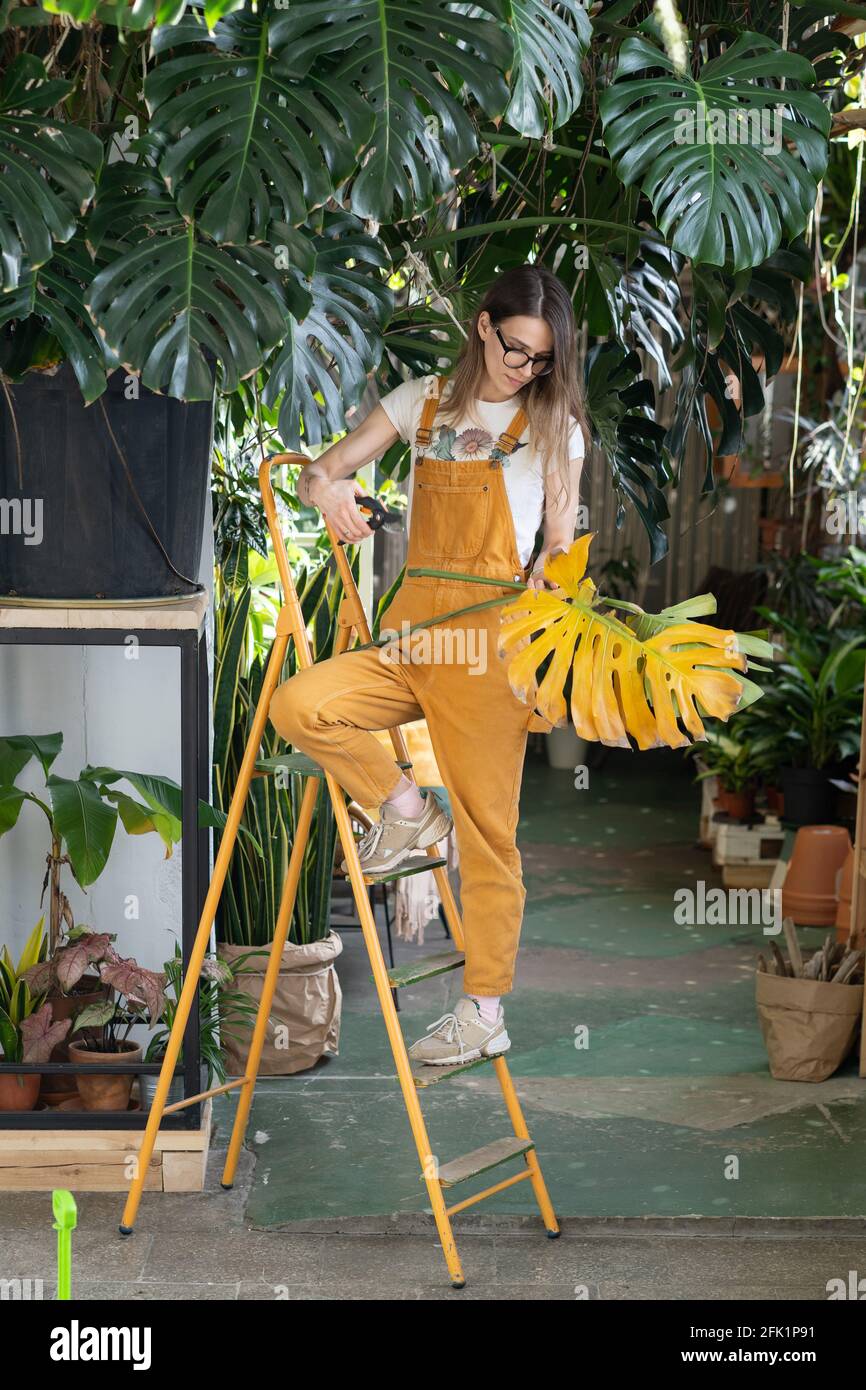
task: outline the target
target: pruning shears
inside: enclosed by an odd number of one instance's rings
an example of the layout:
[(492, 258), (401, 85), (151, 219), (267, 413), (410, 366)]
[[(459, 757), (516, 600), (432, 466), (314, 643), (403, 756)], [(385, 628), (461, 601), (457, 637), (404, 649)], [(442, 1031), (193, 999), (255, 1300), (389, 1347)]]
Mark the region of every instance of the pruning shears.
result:
[[(403, 514), (389, 511), (378, 499), (364, 495), (357, 495), (354, 499), (355, 504), (365, 516), (367, 523), (371, 530), (375, 532), (382, 529), (392, 532), (398, 532), (403, 530)], [(341, 540), (337, 544), (344, 545), (345, 541)]]

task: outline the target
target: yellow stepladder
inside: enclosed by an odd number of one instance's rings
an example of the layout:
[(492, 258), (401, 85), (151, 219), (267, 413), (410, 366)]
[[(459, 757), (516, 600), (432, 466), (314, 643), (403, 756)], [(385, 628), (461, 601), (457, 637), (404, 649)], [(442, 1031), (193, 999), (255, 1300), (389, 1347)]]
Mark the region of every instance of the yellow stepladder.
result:
[[(446, 863), (435, 846), (388, 874), (374, 878), (363, 875), (344, 791), (330, 774), (300, 753), (275, 760), (306, 780), (244, 1076), (170, 1105), (166, 1103), (252, 778), (264, 770), (257, 766), (271, 699), (280, 679), (290, 639), (294, 642), (299, 670), (313, 664), (306, 628), (277, 515), (271, 476), (274, 467), (308, 462), (301, 454), (285, 453), (263, 460), (259, 470), (259, 483), (275, 554), (283, 598), (267, 668), (192, 951), (120, 1225), (121, 1235), (131, 1235), (162, 1116), (235, 1088), (241, 1092), (222, 1176), (222, 1187), (230, 1190), (243, 1144), (283, 950), (286, 943), (321, 777), (326, 781), (397, 1074), (452, 1286), (460, 1289), (466, 1284), (449, 1219), (455, 1214), (526, 1179), (530, 1180), (548, 1236), (553, 1239), (561, 1233), (504, 1055), (453, 1066), (427, 1066), (410, 1061), (400, 1025), (393, 990), (461, 967), (465, 956), (462, 924), (447, 874)], [(513, 1133), (441, 1166), (432, 1152), (418, 1091), (485, 1064), (495, 1068)], [(456, 950), (387, 969), (367, 889), (371, 883), (432, 869)], [(327, 525), (343, 589), (334, 654), (348, 650), (356, 636), (361, 643), (371, 642), (371, 634), (344, 548)], [(523, 1161), (520, 1171), (451, 1206), (446, 1203), (445, 1191), (513, 1160)], [(399, 727), (390, 731), (397, 762), (411, 776), (407, 748)]]

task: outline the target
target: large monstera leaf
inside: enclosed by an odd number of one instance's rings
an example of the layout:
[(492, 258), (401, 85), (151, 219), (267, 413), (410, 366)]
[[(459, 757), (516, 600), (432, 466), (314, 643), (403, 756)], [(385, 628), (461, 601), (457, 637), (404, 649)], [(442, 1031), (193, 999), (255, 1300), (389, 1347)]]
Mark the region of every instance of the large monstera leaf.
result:
[(109, 263), (94, 277), (87, 300), (88, 310), (107, 346), (128, 370), (140, 372), (144, 386), (186, 400), (210, 399), (214, 389), (213, 361), (219, 365), (221, 389), (229, 392), (261, 366), (266, 354), (285, 334), (286, 312), (273, 256), (254, 246), (234, 252), (203, 237), (194, 222), (183, 222), (156, 171), (146, 165), (116, 164), (108, 172), (90, 222), (90, 234), (104, 252)]
[(12, 62), (0, 87), (0, 244), (3, 291), (15, 291), (30, 272), (50, 260), (55, 244), (68, 242), (76, 231), (77, 219), (92, 200), (103, 155), (101, 142), (94, 134), (74, 125), (51, 119), (49, 113), (73, 91), (71, 82), (47, 78), (42, 60), (26, 52)]
[(466, 165), (478, 149), (475, 131), (460, 94), (464, 90), (487, 116), (499, 116), (508, 105), (509, 93), (504, 75), (512, 59), (511, 43), (492, 3), (469, 7), (446, 0), (346, 0), (337, 6), (330, 0), (294, 0), (285, 10), (274, 10), (270, 21), (271, 47), (287, 73), (302, 80), (340, 116), (352, 141), (364, 143), (361, 166), (352, 183), (351, 206), (356, 215), (381, 221), (393, 220), (395, 201), (405, 217), (415, 216), (451, 188), (453, 169)]
[(379, 273), (388, 265), (381, 241), (365, 234), (361, 224), (349, 214), (327, 216), (321, 232), (310, 239), (311, 258), (307, 276), (297, 276), (296, 284), (303, 289), (308, 307), (290, 319), (286, 338), (270, 362), (263, 403), (268, 406), (279, 405), (279, 431), (286, 448), (297, 448), (301, 441), (314, 446), (345, 428), (346, 411), (361, 399), (369, 374), (378, 364), (382, 350), (381, 332), (393, 308), (393, 296)]
[(515, 695), (556, 726), (566, 723), (569, 710), (564, 688), (570, 677), (570, 716), (578, 736), (611, 746), (649, 748), (665, 745), (676, 748), (705, 737), (704, 717), (727, 721), (743, 702), (749, 682), (733, 673), (747, 671), (748, 659), (735, 633), (688, 620), (654, 618), (635, 609), (638, 619), (648, 619), (649, 630), (641, 633), (605, 609), (592, 580), (585, 575), (592, 533), (575, 540), (569, 551), (546, 560), (545, 577), (558, 587), (553, 590), (527, 589), (518, 600), (503, 609), (499, 640), (500, 653), (509, 658), (508, 678)]
[[(616, 163), (617, 174), (627, 186), (638, 183), (652, 203), (657, 225), (675, 250), (709, 266), (730, 264), (735, 271), (761, 264), (779, 247), (783, 237), (795, 237), (805, 228), (827, 160), (830, 113), (817, 95), (790, 84), (813, 85), (816, 74), (806, 58), (786, 51), (761, 34), (743, 33), (721, 55), (704, 64), (697, 77), (679, 73), (664, 50), (644, 36), (629, 37), (621, 47), (614, 80), (600, 100), (605, 142)], [(778, 120), (779, 138), (753, 141), (737, 120), (757, 122)], [(784, 77), (786, 88), (775, 85)]]
[[(37, 270), (28, 270), (18, 289), (0, 298), (0, 327), (13, 320), (31, 320), (31, 324), (40, 325), (43, 338), (43, 354), (49, 363), (67, 359), (77, 378), (85, 403), (90, 404), (106, 390), (106, 369), (110, 364), (96, 330), (84, 308), (83, 295), (94, 273), (94, 266), (80, 234), (71, 241), (58, 247), (49, 261)], [(4, 371), (14, 379), (18, 378), (14, 351), (4, 358)], [(22, 372), (31, 366), (36, 355), (31, 349), (25, 353), (20, 364)], [(14, 339), (8, 346), (14, 350)]]
[[(221, 244), (266, 240), (272, 218), (298, 226), (311, 209), (324, 203), (352, 170), (365, 130), (355, 118), (347, 123), (360, 129), (353, 146), (335, 115), (310, 86), (301, 86), (269, 51), (269, 12), (245, 10), (218, 23), (211, 36), (201, 18), (189, 13), (178, 25), (156, 29), (151, 46), (160, 59), (145, 82), (145, 95), (151, 115), (150, 133), (164, 146), (159, 169), (183, 216), (197, 219), (200, 230)], [(347, 88), (344, 100), (360, 109), (359, 99)]]
[(591, 40), (591, 26), (584, 0), (508, 0), (506, 18), (513, 39), (514, 59), (511, 81), (512, 96), (505, 114), (506, 121), (523, 135), (539, 138), (550, 128), (557, 128), (564, 124), (579, 106), (583, 91), (581, 63)]
[(637, 351), (626, 352), (617, 341), (591, 347), (585, 359), (585, 385), (587, 408), (595, 441), (607, 458), (617, 499), (617, 526), (623, 523), (627, 502), (635, 507), (649, 539), (652, 564), (667, 552), (667, 539), (662, 523), (670, 516), (663, 489), (671, 480), (664, 427), (654, 419), (655, 394), (652, 383), (640, 377), (641, 365)]

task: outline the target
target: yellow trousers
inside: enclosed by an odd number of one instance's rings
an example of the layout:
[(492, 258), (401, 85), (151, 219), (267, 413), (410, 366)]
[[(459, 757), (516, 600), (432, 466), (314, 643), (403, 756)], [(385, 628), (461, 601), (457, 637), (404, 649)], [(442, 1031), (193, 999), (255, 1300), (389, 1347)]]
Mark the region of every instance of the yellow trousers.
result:
[[(381, 804), (400, 782), (401, 773), (393, 757), (370, 732), (426, 717), (433, 751), (450, 798), (460, 860), (460, 897), (466, 941), (465, 990), (477, 994), (503, 994), (511, 991), (525, 895), (516, 840), (519, 792), (529, 711), (512, 693), (497, 665), (494, 681), (476, 665), (443, 662), (428, 666), (385, 658), (377, 649), (337, 655), (299, 673), (276, 689), (271, 705), (270, 719), (282, 737), (326, 768), (357, 803), (369, 806)], [(475, 626), (474, 644), (480, 630), (488, 661), (497, 660), (494, 643), (500, 617), (494, 608), (493, 619)], [(479, 601), (479, 591), (490, 597), (492, 591), (449, 584), (449, 602), (454, 608)], [(419, 614), (425, 605), (406, 592), (409, 580), (396, 597)]]

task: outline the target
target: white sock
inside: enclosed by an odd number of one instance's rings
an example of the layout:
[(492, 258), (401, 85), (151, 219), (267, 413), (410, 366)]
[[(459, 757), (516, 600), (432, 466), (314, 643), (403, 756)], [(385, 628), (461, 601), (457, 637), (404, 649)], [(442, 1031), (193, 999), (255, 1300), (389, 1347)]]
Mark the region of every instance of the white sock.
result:
[(404, 817), (408, 819), (417, 819), (424, 813), (425, 803), (417, 786), (404, 776), (402, 780), (407, 785), (398, 784), (399, 789), (386, 799), (386, 804), (394, 808), (400, 817)]
[(487, 1024), (492, 1026), (496, 1021), (498, 1014), (501, 996), (479, 996), (471, 994), (467, 996), (474, 1001), (477, 1005), (483, 1021)]

